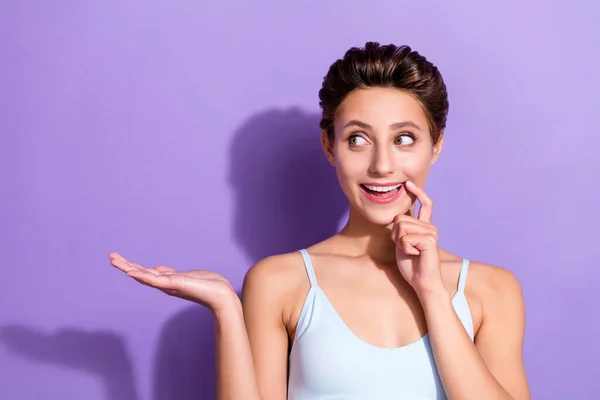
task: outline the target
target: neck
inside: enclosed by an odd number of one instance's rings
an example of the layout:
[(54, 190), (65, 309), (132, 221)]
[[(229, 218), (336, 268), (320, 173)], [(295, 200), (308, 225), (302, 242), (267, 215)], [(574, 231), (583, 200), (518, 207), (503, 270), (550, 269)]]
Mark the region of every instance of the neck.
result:
[[(351, 208), (348, 221), (342, 230), (340, 231), (339, 236), (352, 241), (352, 245), (354, 252), (368, 257), (377, 263), (388, 264), (396, 264), (395, 244), (391, 238), (392, 224), (386, 225), (377, 225), (365, 219), (362, 214)], [(414, 205), (407, 213), (407, 215), (414, 215)]]

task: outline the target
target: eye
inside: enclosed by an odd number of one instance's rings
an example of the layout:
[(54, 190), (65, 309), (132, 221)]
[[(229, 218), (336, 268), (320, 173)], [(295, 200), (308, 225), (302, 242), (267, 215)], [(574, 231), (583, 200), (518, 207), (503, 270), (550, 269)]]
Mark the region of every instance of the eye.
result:
[(351, 135), (348, 139), (349, 144), (352, 146), (361, 146), (367, 144), (367, 142), (362, 136), (356, 135)]
[(414, 135), (407, 133), (398, 136), (394, 139), (395, 144), (401, 145), (403, 146), (412, 144), (415, 140), (415, 139)]

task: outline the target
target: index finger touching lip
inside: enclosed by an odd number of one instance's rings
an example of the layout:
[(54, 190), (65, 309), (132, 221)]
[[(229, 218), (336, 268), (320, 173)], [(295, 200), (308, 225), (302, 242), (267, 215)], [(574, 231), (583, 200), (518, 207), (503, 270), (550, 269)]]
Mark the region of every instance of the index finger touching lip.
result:
[(425, 192), (422, 188), (418, 187), (415, 183), (411, 181), (407, 181), (406, 186), (417, 198), (421, 205), (418, 215), (418, 219), (428, 223), (431, 223), (433, 202), (429, 196)]

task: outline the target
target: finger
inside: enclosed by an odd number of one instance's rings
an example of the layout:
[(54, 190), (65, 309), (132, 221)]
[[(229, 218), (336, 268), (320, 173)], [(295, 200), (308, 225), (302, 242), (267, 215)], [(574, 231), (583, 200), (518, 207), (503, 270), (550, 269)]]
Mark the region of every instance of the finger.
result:
[(414, 217), (412, 215), (400, 214), (395, 217), (394, 219), (394, 224), (398, 224), (402, 222), (410, 222), (414, 223), (418, 225), (429, 226), (433, 226), (433, 225), (429, 223)]
[(403, 250), (405, 247), (410, 250), (415, 249), (419, 252), (431, 250), (437, 248), (437, 239), (433, 236), (429, 234), (414, 234), (410, 235), (406, 235), (401, 238), (401, 243)]
[(424, 190), (411, 181), (406, 181), (405, 187), (412, 193), (416, 196), (421, 205), (417, 218), (422, 221), (429, 223), (431, 222), (432, 214), (433, 202), (430, 197), (426, 194)]
[(125, 259), (121, 258), (122, 259), (113, 259), (111, 263), (118, 268), (127, 273), (131, 271), (143, 271), (148, 272), (155, 275), (160, 275), (161, 273), (157, 271), (150, 269), (145, 268), (138, 264), (130, 262)]
[(420, 224), (426, 225), (424, 222), (420, 221), (413, 217), (402, 214), (398, 214), (394, 219), (392, 223), (391, 232), (390, 236), (392, 241), (396, 243), (399, 239), (401, 235), (401, 226), (408, 222), (414, 222)]
[(110, 260), (117, 258), (125, 258), (119, 254), (120, 253), (114, 252), (110, 252), (108, 256)]
[(156, 275), (146, 270), (143, 271), (135, 269), (128, 272), (127, 275), (133, 278), (137, 281), (143, 284), (159, 289), (169, 290), (173, 290), (177, 289), (177, 287), (170, 278), (169, 276), (165, 275)]
[(113, 252), (109, 254), (109, 259), (110, 259), (112, 264), (115, 265), (114, 262), (122, 262), (130, 264), (132, 263), (123, 256), (118, 253), (114, 252)]
[(158, 266), (153, 269), (160, 272), (170, 273), (172, 273), (176, 272), (176, 270), (172, 268), (164, 266)]
[(415, 219), (411, 217), (409, 217), (413, 219), (412, 221), (407, 219), (402, 219), (394, 223), (391, 232), (391, 238), (393, 242), (397, 242), (401, 237), (407, 234), (422, 233), (430, 232), (432, 228), (429, 224), (426, 224), (421, 221)]
[(437, 229), (433, 226), (429, 224), (422, 224), (411, 222), (405, 221), (398, 224), (399, 230), (400, 235), (411, 234), (430, 234), (437, 235)]
[(395, 225), (394, 231), (393, 240), (395, 243), (399, 243), (398, 242), (401, 238), (401, 234), (400, 225), (398, 224), (399, 225)]
[[(145, 271), (151, 273), (155, 275), (161, 275), (162, 271), (160, 271), (155, 268), (146, 268), (141, 265), (128, 260), (125, 258), (123, 258), (125, 262), (129, 263), (132, 267), (133, 268)], [(172, 272), (175, 270), (171, 270), (169, 271), (164, 271), (167, 272)]]
[(155, 269), (151, 268), (146, 268), (136, 263), (130, 262), (128, 262), (132, 265), (137, 268), (151, 273), (155, 275), (160, 275), (161, 273), (161, 272)]
[(120, 259), (126, 262), (132, 266), (133, 267), (138, 269), (142, 269), (145, 270), (146, 268), (126, 258), (121, 256)]
[(111, 260), (111, 264), (124, 272), (128, 272), (133, 270), (137, 270), (141, 269), (121, 258), (114, 258), (112, 259)]
[(410, 255), (417, 256), (420, 254), (419, 250), (415, 247), (413, 243), (415, 242), (411, 235), (406, 235), (408, 236), (401, 237), (397, 245), (406, 255)]
[(416, 224), (409, 222), (404, 222), (398, 225), (398, 237), (400, 238), (407, 235), (430, 235), (438, 239), (438, 233), (436, 228), (430, 225), (422, 225)]
[(394, 226), (393, 231), (393, 240), (395, 241), (401, 237), (408, 234), (428, 234), (433, 235), (437, 240), (438, 232), (436, 227), (432, 225), (416, 219), (409, 217), (412, 219), (404, 219), (399, 222)]
[(117, 253), (110, 253), (109, 256), (112, 265), (115, 266), (125, 272), (133, 270), (144, 270), (156, 275), (160, 275), (160, 272), (155, 270), (146, 268), (142, 266), (127, 259), (121, 255)]
[(114, 252), (111, 252), (108, 256), (112, 264), (115, 261), (119, 261), (129, 263), (131, 262), (128, 260), (123, 256), (118, 253)]

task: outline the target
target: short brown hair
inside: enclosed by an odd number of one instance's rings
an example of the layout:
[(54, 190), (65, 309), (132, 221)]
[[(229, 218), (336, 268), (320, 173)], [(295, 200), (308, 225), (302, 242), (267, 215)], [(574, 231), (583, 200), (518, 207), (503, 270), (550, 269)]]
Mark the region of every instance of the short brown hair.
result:
[(449, 106), (445, 84), (441, 75), (437, 68), (423, 56), (408, 46), (382, 45), (376, 42), (367, 42), (364, 48), (353, 47), (348, 50), (342, 59), (337, 60), (332, 64), (323, 80), (322, 87), (319, 92), (319, 103), (322, 110), (322, 117), (320, 123), (321, 129), (326, 131), (330, 142), (334, 137), (334, 121), (345, 98), (355, 89), (373, 87), (388, 87), (402, 90), (414, 96), (421, 105), (428, 121), (431, 138), (434, 145), (439, 140), (441, 133), (445, 128)]

